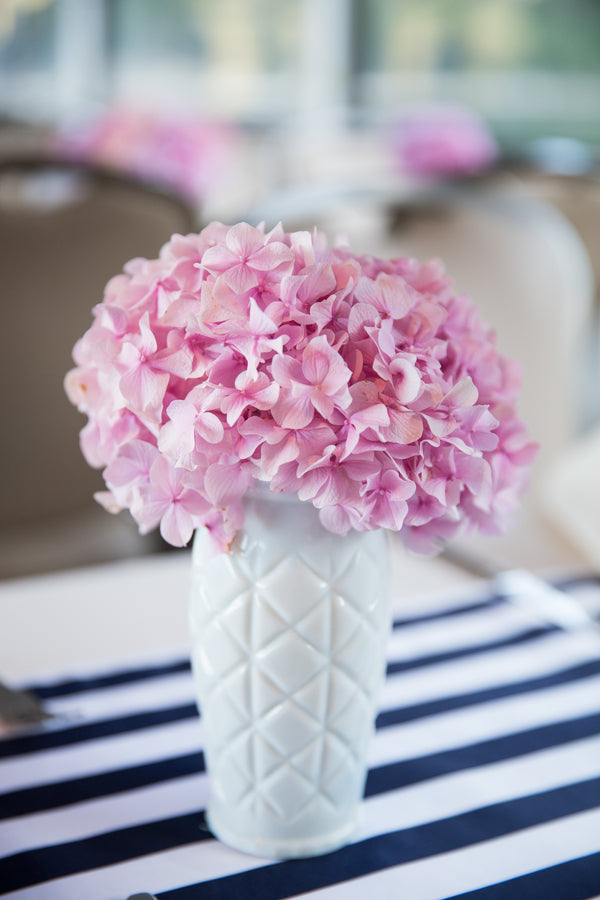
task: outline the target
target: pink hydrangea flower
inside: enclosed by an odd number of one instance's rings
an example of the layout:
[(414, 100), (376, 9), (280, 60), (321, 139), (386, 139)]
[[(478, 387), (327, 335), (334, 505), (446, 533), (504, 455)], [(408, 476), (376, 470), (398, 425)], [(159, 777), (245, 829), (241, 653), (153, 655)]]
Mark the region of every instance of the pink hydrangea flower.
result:
[(407, 113), (398, 125), (394, 140), (394, 147), (399, 163), (404, 170), (417, 176), (442, 177), (462, 175), (472, 175), (486, 170), (494, 163), (498, 154), (497, 144), (488, 126), (476, 113), (467, 108), (440, 104), (419, 107)]
[(289, 273), (293, 265), (293, 254), (285, 244), (279, 241), (269, 242), (261, 231), (245, 223), (240, 223), (228, 231), (223, 244), (218, 244), (208, 249), (203, 256), (202, 267), (213, 273), (223, 273), (224, 282), (236, 294), (243, 294), (260, 283), (260, 273), (285, 268)]
[(137, 495), (131, 504), (131, 510), (143, 533), (153, 529), (159, 524), (162, 537), (174, 546), (183, 546), (188, 543), (196, 526), (203, 523), (204, 518), (210, 510), (210, 504), (191, 484), (190, 476), (185, 470), (175, 469), (164, 456), (158, 456), (150, 468), (148, 475), (148, 481), (141, 486)]
[(196, 527), (206, 526), (220, 550), (227, 550), (244, 520), (243, 497), (255, 481), (266, 482), (274, 492), (293, 493), (316, 507), (323, 526), (336, 533), (383, 528), (398, 531), (408, 546), (430, 553), (461, 528), (501, 529), (519, 502), (536, 449), (516, 411), (520, 375), (515, 364), (498, 353), (493, 334), (468, 298), (454, 294), (440, 264), (356, 255), (347, 246), (329, 249), (320, 233), (285, 233), (281, 225), (269, 232), (243, 223), (230, 227), (214, 222), (197, 235), (174, 235), (155, 260), (133, 260), (107, 286), (104, 299), (94, 310), (94, 322), (73, 350), (77, 366), (64, 379), (69, 398), (89, 418), (80, 441), (89, 464), (103, 468), (107, 489), (96, 498), (111, 511), (128, 507), (143, 532), (159, 526), (164, 539), (178, 546), (187, 543)]
[(159, 182), (179, 192), (191, 201), (201, 201), (214, 184), (227, 176), (238, 138), (234, 129), (223, 124), (175, 114), (165, 116), (130, 108), (114, 107), (89, 121), (80, 121), (62, 130), (55, 140), (57, 150), (68, 158), (88, 160), (153, 181)]

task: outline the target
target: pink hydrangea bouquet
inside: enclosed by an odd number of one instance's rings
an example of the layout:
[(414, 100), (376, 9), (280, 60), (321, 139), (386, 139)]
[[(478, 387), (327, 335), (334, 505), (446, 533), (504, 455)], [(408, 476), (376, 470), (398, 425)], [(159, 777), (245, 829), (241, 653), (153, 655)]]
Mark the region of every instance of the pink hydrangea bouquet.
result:
[(345, 246), (329, 248), (321, 234), (211, 223), (200, 234), (174, 235), (154, 260), (134, 259), (107, 285), (102, 303), (95, 307), (93, 325), (74, 347), (75, 368), (65, 377), (68, 396), (90, 419), (81, 434), (82, 451), (90, 465), (103, 468), (107, 490), (96, 497), (110, 512), (128, 508), (143, 533), (158, 527), (167, 543), (184, 546), (198, 526), (207, 526), (219, 550), (228, 550), (244, 519), (243, 497), (258, 482), (267, 482), (271, 492), (293, 494), (317, 508), (322, 526), (331, 531), (392, 529), (417, 551), (432, 552), (459, 529), (474, 525), (490, 532), (500, 529), (517, 505), (536, 449), (516, 413), (519, 369), (496, 351), (494, 336), (467, 297), (455, 295), (440, 263), (358, 256)]

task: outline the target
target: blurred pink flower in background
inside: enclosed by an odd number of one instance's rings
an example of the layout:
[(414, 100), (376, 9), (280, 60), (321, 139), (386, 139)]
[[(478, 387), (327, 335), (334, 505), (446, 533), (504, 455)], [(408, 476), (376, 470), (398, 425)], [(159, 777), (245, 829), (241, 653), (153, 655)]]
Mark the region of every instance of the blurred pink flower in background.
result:
[(60, 132), (57, 138), (57, 151), (70, 159), (89, 161), (169, 187), (194, 203), (201, 201), (214, 179), (222, 177), (227, 170), (236, 140), (235, 129), (231, 125), (184, 116), (168, 115), (124, 108), (114, 108), (91, 120), (74, 124)]
[(490, 168), (498, 157), (498, 147), (493, 135), (484, 120), (470, 109), (452, 105), (423, 105), (409, 111), (400, 119), (393, 136), (393, 148), (397, 160), (403, 170), (413, 175), (435, 177), (476, 174)]

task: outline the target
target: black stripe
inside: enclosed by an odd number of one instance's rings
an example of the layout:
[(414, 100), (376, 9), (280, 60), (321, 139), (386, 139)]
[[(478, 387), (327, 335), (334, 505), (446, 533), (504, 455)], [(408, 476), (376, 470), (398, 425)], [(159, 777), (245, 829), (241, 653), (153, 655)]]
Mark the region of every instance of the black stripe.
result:
[(70, 679), (47, 684), (30, 684), (27, 689), (43, 700), (73, 695), (126, 684), (188, 672), (191, 668), (189, 659), (183, 659), (165, 664), (121, 670), (85, 678)]
[[(391, 867), (428, 858), (437, 854), (449, 852), (588, 809), (600, 804), (600, 778), (537, 794), (503, 802), (430, 823), (384, 834), (347, 846), (336, 852), (315, 858), (287, 861), (157, 894), (158, 900), (228, 900), (250, 897), (265, 900), (280, 900), (323, 888)], [(545, 899), (555, 898), (551, 892)], [(520, 900), (517, 894), (510, 900)]]
[(432, 715), (440, 714), (507, 697), (515, 696), (564, 684), (600, 674), (600, 658), (547, 675), (452, 696), (448, 696), (403, 707), (382, 711), (377, 715), (376, 727), (387, 727), (405, 723)]
[(69, 727), (58, 730), (43, 731), (7, 739), (0, 742), (0, 759), (65, 746), (83, 741), (107, 737), (184, 720), (198, 716), (197, 705), (193, 703), (104, 720)]
[(568, 591), (584, 586), (600, 587), (600, 574), (594, 573), (588, 573), (586, 574), (576, 574), (572, 576), (564, 577), (551, 582), (560, 589)]
[(78, 803), (167, 781), (176, 778), (205, 772), (204, 756), (202, 752), (198, 752), (109, 771), (98, 774), (44, 784), (29, 788), (17, 790), (0, 795), (0, 820), (18, 816), (47, 811), (74, 803)]
[(558, 630), (557, 626), (539, 626), (541, 627), (530, 628), (510, 636), (477, 644), (465, 646), (455, 649), (406, 660), (388, 663), (387, 674), (396, 674), (453, 660), (480, 654), (495, 650), (517, 645), (538, 639)]
[(600, 733), (600, 712), (587, 717), (573, 719), (507, 735), (422, 756), (391, 763), (370, 769), (366, 779), (365, 796), (372, 796), (471, 768), (487, 765), (562, 745), (596, 735)]
[(506, 605), (508, 602), (505, 597), (499, 594), (489, 594), (483, 599), (478, 599), (468, 603), (407, 617), (394, 619), (392, 625), (393, 629), (401, 629), (413, 626), (459, 616), (486, 611), (500, 605)]
[[(500, 605), (506, 605), (510, 603), (506, 596), (495, 592), (491, 592), (482, 599), (475, 600), (471, 602), (405, 618), (398, 618), (393, 621), (393, 628), (398, 629), (408, 627), (442, 619), (485, 611)], [(549, 584), (558, 589), (569, 593), (579, 588), (588, 586), (595, 587), (600, 587), (600, 575), (593, 573), (588, 573), (548, 580)], [(490, 588), (493, 582), (489, 582)]]
[(211, 834), (204, 825), (203, 813), (200, 812), (174, 817), (125, 828), (62, 844), (52, 845), (21, 852), (0, 860), (0, 893), (16, 890), (53, 879), (68, 876), (101, 866), (117, 864), (131, 859), (212, 838)]
[(499, 883), (448, 898), (448, 900), (521, 900), (580, 900), (590, 900), (600, 893), (600, 853), (595, 853)]
[[(391, 763), (370, 769), (367, 776), (365, 791), (367, 797), (394, 790), (444, 775), (513, 758), (600, 734), (600, 713), (589, 716), (560, 722), (424, 756)], [(0, 796), (0, 820), (22, 815), (37, 813), (126, 791), (205, 771), (204, 755), (198, 752), (82, 777), (13, 791)]]

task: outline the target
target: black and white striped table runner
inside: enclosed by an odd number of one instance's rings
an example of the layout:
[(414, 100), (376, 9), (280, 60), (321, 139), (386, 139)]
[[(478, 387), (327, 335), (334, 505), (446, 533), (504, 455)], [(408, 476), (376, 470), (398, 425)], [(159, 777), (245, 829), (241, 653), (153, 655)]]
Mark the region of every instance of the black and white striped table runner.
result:
[[(208, 790), (202, 751), (202, 724), (197, 715), (186, 656), (33, 685), (58, 720), (50, 728), (0, 740), (0, 896), (24, 900), (123, 900), (134, 892), (149, 891), (162, 900), (203, 900), (207, 898), (271, 900), (306, 895), (323, 900), (352, 900), (365, 897), (424, 900), (461, 897), (470, 900), (586, 900), (600, 895), (600, 643), (590, 634), (565, 633), (533, 620), (502, 598), (464, 593), (431, 598), (422, 612), (396, 619), (390, 641), (388, 671), (370, 754), (362, 830), (353, 845), (316, 859), (272, 863), (236, 852), (214, 841), (202, 818)], [(567, 585), (600, 612), (600, 580), (582, 577)]]

